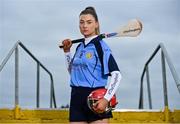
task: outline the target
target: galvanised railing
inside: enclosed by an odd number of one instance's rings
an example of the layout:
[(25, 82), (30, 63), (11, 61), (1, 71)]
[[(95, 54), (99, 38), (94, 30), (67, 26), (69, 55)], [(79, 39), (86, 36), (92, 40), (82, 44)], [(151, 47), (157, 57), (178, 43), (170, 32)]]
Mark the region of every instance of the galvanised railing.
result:
[(141, 75), (140, 92), (139, 105), (139, 109), (143, 109), (144, 105), (143, 107), (143, 80), (146, 73), (147, 84), (148, 100), (149, 104), (149, 108), (152, 109), (152, 107), (151, 92), (150, 85), (149, 66), (148, 66), (151, 61), (161, 48), (161, 57), (162, 73), (163, 88), (164, 98), (164, 103), (165, 107), (168, 107), (168, 101), (167, 88), (166, 71), (165, 60), (166, 60), (172, 75), (174, 79), (178, 89), (178, 90), (180, 94), (180, 80), (175, 69), (167, 52), (163, 44), (161, 43), (160, 43), (148, 60), (145, 65), (143, 71), (142, 75)]
[(19, 93), (18, 95), (19, 91), (19, 50), (18, 46), (19, 46), (26, 52), (27, 52), (30, 57), (35, 61), (36, 61), (37, 65), (37, 73), (36, 80), (37, 84), (36, 95), (36, 107), (39, 108), (40, 106), (40, 67), (45, 70), (50, 77), (51, 86), (50, 87), (50, 108), (52, 108), (54, 104), (54, 108), (56, 108), (55, 92), (54, 87), (53, 77), (51, 72), (34, 56), (20, 41), (17, 41), (13, 47), (9, 52), (8, 54), (2, 62), (0, 66), (0, 72), (1, 72), (3, 68), (6, 64), (7, 62), (14, 52), (15, 52), (15, 106), (18, 106), (19, 104)]

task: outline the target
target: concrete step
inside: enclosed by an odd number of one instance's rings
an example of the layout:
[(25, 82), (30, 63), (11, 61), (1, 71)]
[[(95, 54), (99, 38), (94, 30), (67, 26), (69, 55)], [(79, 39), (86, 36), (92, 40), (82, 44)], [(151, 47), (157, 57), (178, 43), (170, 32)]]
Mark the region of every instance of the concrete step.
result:
[[(13, 109), (5, 108), (0, 109), (0, 124), (5, 123), (68, 123), (69, 110), (55, 109), (22, 109), (17, 107)], [(176, 110), (170, 111), (170, 110), (166, 108), (163, 110), (155, 110), (141, 109), (143, 110), (135, 109), (117, 109), (113, 111), (113, 117), (114, 118), (110, 119), (110, 123), (132, 123), (130, 122), (137, 123), (180, 123), (180, 110)]]

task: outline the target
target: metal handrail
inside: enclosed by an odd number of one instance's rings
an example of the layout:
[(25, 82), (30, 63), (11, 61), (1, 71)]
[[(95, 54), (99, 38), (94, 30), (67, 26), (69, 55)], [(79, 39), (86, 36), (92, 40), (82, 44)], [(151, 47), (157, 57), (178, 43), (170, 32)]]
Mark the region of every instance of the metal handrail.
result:
[(18, 93), (19, 87), (19, 53), (18, 46), (19, 46), (29, 54), (27, 55), (30, 55), (33, 60), (36, 61), (37, 65), (37, 86), (36, 103), (36, 107), (39, 108), (39, 102), (40, 96), (39, 98), (40, 90), (39, 84), (40, 82), (40, 72), (39, 70), (41, 66), (46, 72), (47, 72), (50, 77), (51, 84), (50, 89), (50, 108), (52, 108), (54, 103), (54, 107), (56, 108), (56, 102), (55, 98), (54, 83), (52, 74), (36, 57), (21, 43), (23, 42), (17, 41), (13, 47), (9, 52), (8, 54), (2, 62), (0, 66), (0, 72), (1, 72), (3, 68), (6, 64), (9, 59), (12, 55), (15, 50), (15, 105), (18, 105), (19, 103), (19, 97)]
[(163, 85), (164, 91), (163, 91), (164, 93), (164, 102), (165, 106), (168, 106), (167, 88), (166, 73), (165, 62), (165, 58), (170, 69), (172, 75), (174, 79), (178, 89), (178, 90), (180, 94), (180, 80), (175, 69), (167, 52), (163, 44), (164, 43), (160, 43), (157, 47), (153, 53), (150, 57), (145, 64), (142, 75), (141, 75), (140, 92), (139, 105), (139, 109), (143, 109), (143, 82), (145, 73), (146, 73), (147, 83), (148, 92), (149, 108), (152, 109), (152, 102), (151, 97), (150, 84), (149, 75), (148, 66), (149, 64), (160, 49), (161, 49), (161, 54), (162, 70)]

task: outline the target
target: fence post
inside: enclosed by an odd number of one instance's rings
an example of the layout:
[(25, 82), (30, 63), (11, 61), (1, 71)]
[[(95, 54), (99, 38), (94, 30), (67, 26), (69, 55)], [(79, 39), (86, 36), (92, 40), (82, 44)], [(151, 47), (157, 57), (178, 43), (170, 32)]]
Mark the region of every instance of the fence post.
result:
[(20, 114), (19, 99), (19, 53), (18, 44), (15, 49), (15, 104), (14, 115), (15, 119), (19, 119), (20, 118)]
[(40, 65), (37, 61), (37, 89), (36, 93), (37, 91), (36, 98), (36, 107), (39, 108), (40, 100)]
[(146, 69), (146, 73), (147, 83), (148, 97), (149, 103), (149, 108), (152, 109), (152, 104), (151, 93), (150, 84), (149, 71), (149, 67), (147, 65)]
[(15, 106), (19, 105), (19, 54), (18, 45), (15, 49)]
[(164, 102), (165, 108), (167, 106), (168, 108), (168, 99), (167, 86), (166, 73), (165, 60), (164, 54), (162, 50), (161, 52), (161, 56), (162, 68), (162, 74), (163, 86), (164, 98)]

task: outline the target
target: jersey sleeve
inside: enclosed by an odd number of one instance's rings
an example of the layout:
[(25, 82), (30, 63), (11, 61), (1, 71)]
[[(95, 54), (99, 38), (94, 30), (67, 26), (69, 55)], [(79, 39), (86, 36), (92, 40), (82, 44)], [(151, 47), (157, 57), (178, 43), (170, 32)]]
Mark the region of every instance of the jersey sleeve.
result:
[(72, 53), (69, 52), (65, 53), (65, 61), (67, 68), (68, 72), (70, 73), (71, 60), (72, 60), (71, 54)]
[(103, 72), (104, 70), (103, 74), (106, 75), (110, 75), (111, 72), (115, 71), (119, 71), (119, 70), (118, 66), (114, 58), (110, 49), (106, 43), (104, 42), (101, 43), (101, 44), (103, 51)]

